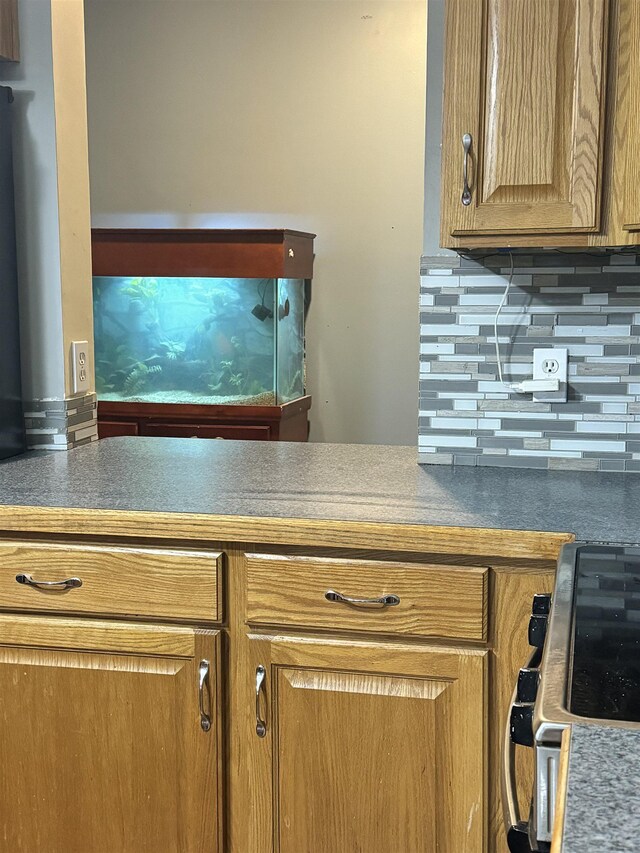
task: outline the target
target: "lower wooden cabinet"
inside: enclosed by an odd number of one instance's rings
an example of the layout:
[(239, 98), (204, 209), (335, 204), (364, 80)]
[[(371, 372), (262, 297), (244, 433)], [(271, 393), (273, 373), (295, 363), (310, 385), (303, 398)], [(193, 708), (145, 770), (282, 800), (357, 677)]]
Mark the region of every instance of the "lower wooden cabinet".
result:
[[(190, 628), (75, 619), (0, 615), (0, 753), (4, 770), (0, 777), (0, 849), (17, 853), (215, 853), (222, 851), (218, 767), (220, 729), (218, 719), (219, 634)], [(201, 706), (211, 728), (201, 725)]]
[(0, 543), (0, 853), (506, 853), (499, 794), (500, 746), (515, 677), (526, 656), (531, 595), (551, 590), (553, 575), (540, 560), (528, 568), (473, 566), (463, 553), (438, 563), (436, 555), (388, 555), (356, 548), (275, 555), (256, 543), (248, 554), (237, 544), (141, 541), (73, 541), (61, 535), (46, 541), (23, 535)]
[(485, 846), (486, 660), (488, 652), (404, 644), (255, 636), (250, 641), (250, 657), (256, 685), (255, 717), (245, 717), (248, 730), (239, 733), (246, 745), (242, 770), (251, 779), (250, 800), (241, 810), (244, 815), (243, 841), (235, 837), (232, 849), (264, 853), (342, 853), (364, 851), (379, 853), (479, 853)]

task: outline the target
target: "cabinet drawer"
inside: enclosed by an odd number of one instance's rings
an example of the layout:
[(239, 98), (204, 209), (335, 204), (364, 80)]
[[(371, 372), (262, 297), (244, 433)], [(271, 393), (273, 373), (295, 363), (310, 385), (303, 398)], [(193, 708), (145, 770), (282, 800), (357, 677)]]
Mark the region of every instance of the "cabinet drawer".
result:
[(187, 424), (161, 423), (148, 423), (142, 422), (141, 434), (148, 436), (177, 437), (213, 439), (260, 440), (269, 440), (270, 434), (270, 426), (246, 425)]
[(98, 434), (100, 439), (111, 437), (130, 436), (137, 436), (139, 433), (137, 422), (116, 421), (104, 420), (98, 420)]
[[(132, 616), (212, 622), (221, 619), (219, 587), (222, 557), (220, 553), (203, 551), (23, 542), (0, 542), (0, 608), (22, 611), (68, 612), (86, 614)], [(18, 575), (26, 575), (36, 581), (56, 582), (79, 577), (82, 586), (60, 587), (37, 587), (15, 580)]]
[[(252, 624), (293, 626), (341, 630), (349, 630), (484, 641), (487, 633), (487, 568), (281, 556), (275, 555), (250, 554), (246, 556), (248, 583), (247, 620)], [(387, 606), (370, 606), (326, 599), (330, 590), (347, 597), (363, 599), (397, 596), (399, 603)]]

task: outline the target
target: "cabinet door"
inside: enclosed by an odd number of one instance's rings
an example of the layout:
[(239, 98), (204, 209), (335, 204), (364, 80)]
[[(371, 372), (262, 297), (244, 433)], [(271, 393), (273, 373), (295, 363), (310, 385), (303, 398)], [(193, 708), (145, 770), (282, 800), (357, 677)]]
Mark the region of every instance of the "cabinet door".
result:
[[(211, 853), (221, 850), (219, 840), (217, 763), (219, 730), (217, 697), (219, 636), (185, 628), (49, 618), (1, 616), (0, 621), (0, 747), (3, 768), (0, 777), (0, 847), (12, 853)], [(208, 661), (208, 675), (203, 686), (203, 707), (212, 724), (208, 732), (200, 725), (200, 661)]]
[(640, 232), (640, 156), (638, 150), (638, 141), (640, 137), (640, 4), (635, 0), (621, 0), (619, 7), (620, 22), (619, 39), (619, 99), (617, 109), (619, 125), (615, 143), (624, 145), (625, 152), (623, 229), (630, 232)]
[(98, 434), (100, 439), (113, 437), (128, 436), (137, 436), (139, 433), (139, 427), (137, 422), (106, 420), (98, 419)]
[(19, 61), (20, 57), (19, 53), (18, 16), (18, 5), (17, 0), (0, 0), (0, 60)]
[[(443, 125), (442, 245), (455, 245), (454, 236), (494, 234), (589, 232), (598, 230), (600, 219), (601, 154), (607, 14), (607, 0), (447, 0)], [(463, 135), (472, 137), (467, 167), (471, 203), (463, 204)]]
[[(266, 668), (252, 729), (242, 735), (251, 741), (246, 769), (252, 785), (253, 853), (354, 853), (367, 850), (379, 853), (481, 853), (485, 848), (485, 724), (483, 702), (485, 687), (485, 653), (406, 645), (285, 638), (253, 638), (251, 652), (252, 666)], [(257, 717), (265, 719), (265, 737), (257, 735)]]

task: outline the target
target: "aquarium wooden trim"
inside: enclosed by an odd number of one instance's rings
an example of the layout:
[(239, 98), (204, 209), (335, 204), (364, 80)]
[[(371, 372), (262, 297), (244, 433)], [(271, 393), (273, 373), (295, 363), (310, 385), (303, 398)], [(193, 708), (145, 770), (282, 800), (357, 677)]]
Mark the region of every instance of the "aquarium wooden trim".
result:
[(142, 418), (165, 418), (187, 420), (201, 420), (214, 421), (220, 418), (233, 418), (234, 420), (254, 423), (256, 419), (272, 421), (291, 418), (300, 412), (309, 410), (312, 398), (308, 395), (289, 402), (272, 406), (258, 406), (235, 404), (152, 403), (120, 401), (98, 401), (99, 413), (106, 415)]
[[(284, 404), (272, 406), (257, 406), (209, 404), (200, 405), (176, 403), (161, 404), (118, 401), (98, 401), (98, 430), (100, 438), (126, 435), (185, 436), (184, 429), (193, 430), (193, 437), (262, 440), (306, 441), (308, 436), (308, 420), (307, 413), (311, 406), (311, 396), (306, 396)], [(266, 433), (257, 433), (263, 427)]]
[(314, 234), (286, 229), (92, 229), (92, 267), (94, 276), (128, 276), (279, 278), (311, 279), (313, 274), (313, 246)]

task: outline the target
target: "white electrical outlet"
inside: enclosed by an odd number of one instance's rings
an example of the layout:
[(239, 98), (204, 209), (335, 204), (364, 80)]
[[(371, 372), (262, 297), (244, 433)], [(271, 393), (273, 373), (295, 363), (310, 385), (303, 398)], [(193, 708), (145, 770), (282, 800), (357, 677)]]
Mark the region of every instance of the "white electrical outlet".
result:
[(568, 352), (567, 348), (535, 348), (533, 352), (533, 380), (559, 380), (559, 391), (545, 391), (533, 393), (533, 401), (538, 402), (567, 402)]
[(73, 384), (73, 394), (84, 393), (89, 392), (89, 366), (88, 362), (89, 356), (88, 341), (73, 341), (71, 345), (71, 353)]

